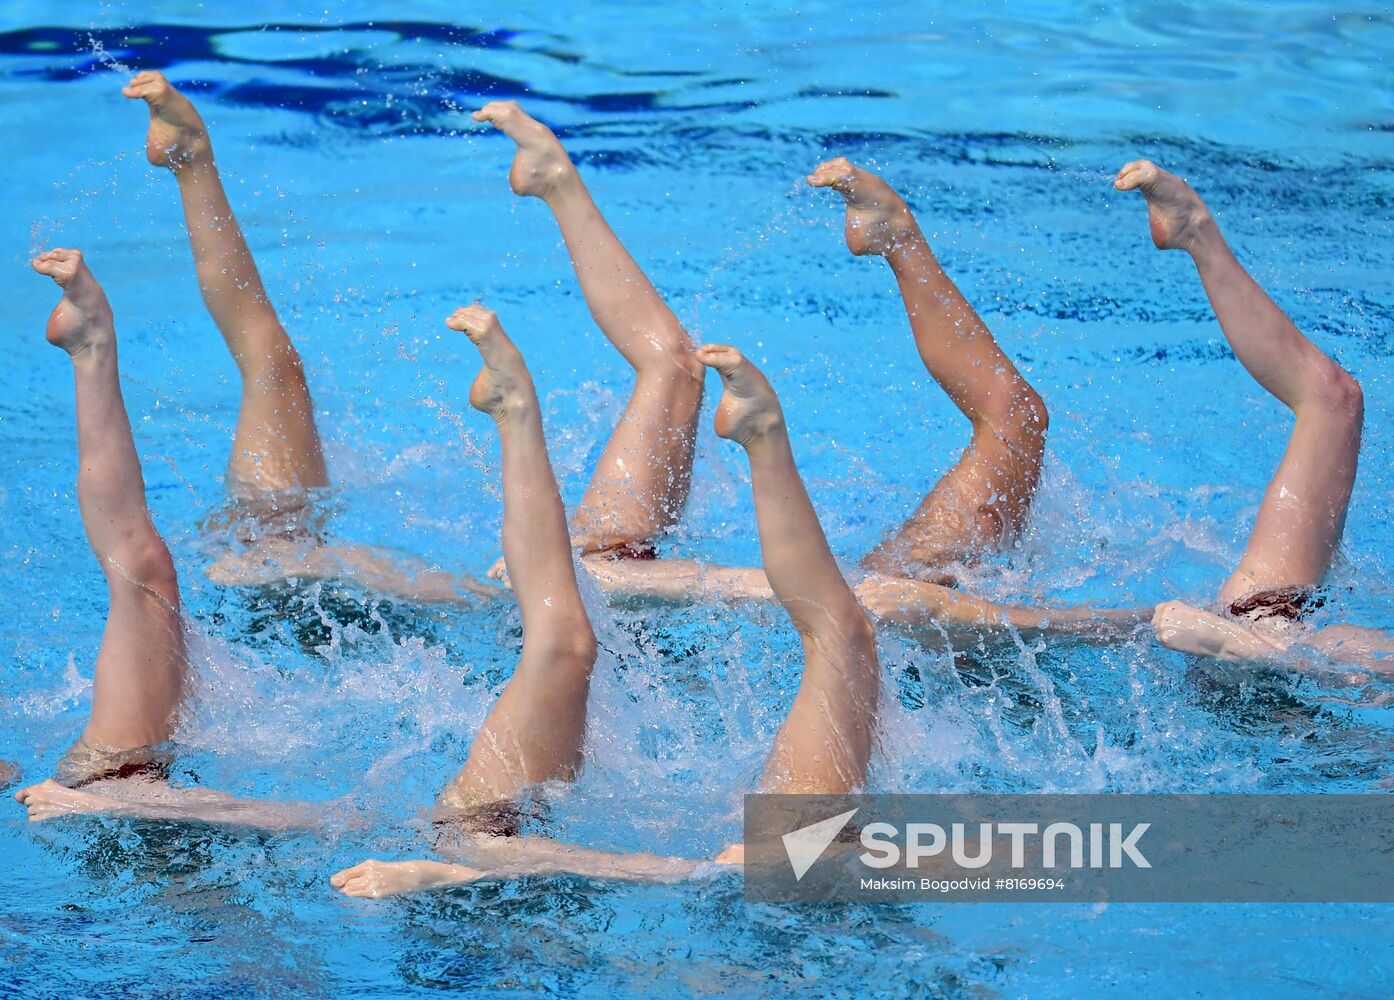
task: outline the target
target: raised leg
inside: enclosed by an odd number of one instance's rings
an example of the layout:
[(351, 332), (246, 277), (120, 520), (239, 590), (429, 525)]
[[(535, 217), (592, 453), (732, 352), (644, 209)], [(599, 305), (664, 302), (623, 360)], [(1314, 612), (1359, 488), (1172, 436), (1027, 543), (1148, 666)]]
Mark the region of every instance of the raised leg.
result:
[[(716, 433), (741, 443), (749, 457), (762, 550), (771, 586), (800, 633), (805, 653), (804, 675), (789, 715), (776, 738), (761, 787), (773, 793), (843, 793), (864, 784), (875, 726), (880, 674), (872, 628), (840, 574), (795, 467), (778, 400), (763, 375), (731, 347), (705, 347), (697, 356), (720, 373), (726, 390), (716, 416)], [(657, 882), (672, 881), (694, 875), (702, 866), (686, 859), (603, 852), (537, 838), (476, 838), (467, 863), (366, 861), (333, 875), (330, 883), (348, 896), (375, 897), (527, 873), (573, 872), (591, 877)], [(496, 778), (481, 771), (468, 787), (494, 795), (518, 790), (517, 767), (501, 766), (502, 754), (493, 749), (500, 737), (480, 734), (464, 771), (446, 795), (465, 793), (461, 785), (486, 748)], [(479, 342), (486, 361), (485, 376), (494, 378), (488, 343), (511, 368), (510, 385), (528, 385), (525, 370), (489, 315), (470, 317), (464, 309), (451, 320), (476, 338), (478, 329), (497, 331)], [(533, 532), (539, 558), (556, 558), (557, 573), (562, 566), (558, 540)], [(506, 519), (505, 558), (521, 603), (525, 586), (509, 545)], [(537, 488), (553, 512), (539, 523), (559, 524), (561, 508), (554, 491)], [(536, 475), (550, 477), (538, 430), (534, 446), (540, 452), (530, 463)], [(743, 857), (743, 845), (735, 845), (715, 860), (733, 864)], [(516, 673), (486, 725), (486, 732), (519, 679)], [(508, 478), (523, 469), (509, 466), (505, 452), (505, 504), (510, 503)], [(476, 791), (449, 805), (469, 806), (481, 801)], [(530, 414), (537, 409), (529, 387), (520, 397)], [(529, 640), (525, 603), (525, 660)], [(475, 396), (496, 397), (490, 389)]]
[(635, 369), (635, 384), (628, 406), (602, 455), (573, 522), (574, 544), (584, 553), (647, 554), (654, 538), (680, 518), (690, 486), (696, 423), (701, 403), (703, 371), (686, 332), (600, 213), (573, 164), (553, 133), (511, 102), (493, 102), (474, 114), (476, 120), (492, 123), (518, 144), (509, 182), (517, 195), (539, 197), (553, 210), (592, 316), (606, 337)]
[(151, 163), (172, 170), (178, 183), (201, 294), (238, 367), (242, 381), (242, 399), (228, 472), (230, 488), (241, 499), (254, 499), (268, 493), (323, 487), (328, 479), (302, 362), (273, 309), (220, 181), (207, 129), (193, 104), (156, 71), (138, 73), (122, 93), (147, 102), (151, 117), (146, 150)]
[(796, 468), (779, 401), (764, 376), (733, 347), (711, 346), (700, 349), (699, 358), (720, 373), (725, 391), (716, 415), (716, 433), (742, 444), (748, 455), (763, 560), (769, 583), (800, 635), (805, 655), (804, 675), (787, 719), (775, 739), (762, 785), (766, 792), (832, 794), (856, 789), (864, 783), (872, 746), (879, 694), (880, 672), (872, 626), (841, 575)]
[(93, 749), (121, 751), (162, 744), (170, 737), (185, 686), (187, 663), (177, 581), (171, 557), (148, 515), (143, 478), (121, 392), (113, 318), (105, 296), (78, 251), (56, 249), (33, 260), (35, 270), (52, 278), (65, 293), (48, 321), (47, 340), (69, 353), (75, 373), (79, 463), (78, 499), (86, 535), (107, 579), (110, 603), (106, 627), (96, 661), (91, 714), (82, 738)]
[[(168, 550), (149, 517), (142, 474), (121, 392), (114, 325), (108, 301), (77, 250), (55, 249), (33, 260), (35, 270), (52, 278), (65, 293), (47, 323), (47, 340), (69, 353), (75, 373), (79, 463), (78, 501), (88, 541), (106, 576), (110, 602), (106, 626), (95, 664), (91, 714), (72, 759), (81, 766), (107, 761), (131, 764), (141, 760), (140, 751), (167, 742), (173, 733), (189, 673), (177, 578)], [(48, 779), (14, 793), (33, 821), (90, 812), (281, 829), (314, 825), (321, 813), (313, 806), (248, 802), (208, 789), (175, 789), (139, 770), (128, 776), (116, 767), (109, 773), (98, 770), (74, 789)]]
[(524, 787), (549, 780), (573, 778), (582, 764), (590, 675), (596, 655), (596, 641), (577, 588), (565, 515), (546, 449), (539, 405), (525, 362), (490, 311), (475, 306), (458, 310), (446, 321), (449, 328), (464, 332), (480, 351), (484, 366), (470, 392), (470, 404), (494, 417), (501, 439), (505, 509), (502, 536), (504, 556), (523, 619), (523, 648), (517, 667), (475, 739), (468, 760), (440, 798), (444, 807), (462, 810), (515, 797)]
[(1118, 190), (1140, 190), (1147, 199), (1152, 238), (1159, 249), (1182, 249), (1191, 255), (1224, 334), (1239, 361), (1260, 384), (1296, 414), (1287, 450), (1266, 492), (1239, 567), (1221, 589), (1220, 599), (1225, 605), (1256, 591), (1315, 586), (1323, 580), (1339, 543), (1356, 472), (1363, 420), (1363, 396), (1358, 382), (1304, 336), (1237, 261), (1203, 202), (1184, 181), (1144, 160), (1125, 165), (1114, 182)]
[(945, 563), (971, 558), (1010, 539), (1023, 527), (1039, 479), (1048, 421), (1045, 404), (1003, 352), (984, 323), (943, 270), (905, 202), (880, 178), (840, 158), (821, 164), (807, 180), (814, 187), (830, 187), (842, 194), (847, 204), (846, 239), (852, 254), (884, 256), (895, 274), (918, 350), (927, 369), (971, 423), (973, 433), (961, 459), (939, 482), (900, 529), (866, 556), (864, 566), (879, 573), (931, 580), (942, 577)]

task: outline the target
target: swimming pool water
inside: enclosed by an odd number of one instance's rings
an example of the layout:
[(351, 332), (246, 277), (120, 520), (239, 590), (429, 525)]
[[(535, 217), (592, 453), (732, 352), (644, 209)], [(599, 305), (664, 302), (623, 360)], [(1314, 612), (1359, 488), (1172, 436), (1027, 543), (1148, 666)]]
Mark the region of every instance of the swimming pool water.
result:
[[(412, 4), (410, 16), (358, 2), (298, 11), (253, 0), (230, 10), (196, 3), (105, 4), (40, 23), (31, 9), (0, 8), (0, 107), (10, 148), (0, 160), (0, 301), (11, 357), (0, 373), (0, 580), (9, 601), (0, 631), (0, 755), (43, 777), (83, 724), (106, 596), (76, 518), (70, 373), (39, 335), (55, 295), (25, 261), (49, 245), (82, 246), (116, 309), (127, 396), (156, 521), (171, 543), (199, 641), (182, 776), (241, 794), (345, 801), (353, 822), (323, 838), (250, 836), (96, 819), (28, 827), (17, 804), (0, 810), (0, 992), (18, 995), (408, 995), (472, 989), (507, 995), (1248, 995), (1384, 996), (1391, 988), (1391, 910), (1372, 906), (745, 906), (736, 877), (663, 888), (545, 877), (387, 903), (342, 899), (326, 877), (361, 858), (421, 855), (421, 810), (455, 769), (512, 663), (517, 611), (417, 609), (330, 584), (260, 593), (220, 590), (203, 578), (238, 398), (234, 367), (199, 302), (172, 180), (144, 162), (144, 110), (119, 96), (128, 69), (157, 68), (197, 93), (232, 198), (274, 300), (306, 361), (333, 474), (336, 536), (399, 547), (480, 575), (496, 557), (500, 502), (493, 432), (464, 402), (476, 360), (441, 320), (477, 297), (497, 311), (534, 366), (564, 497), (574, 505), (628, 393), (627, 369), (590, 323), (550, 216), (507, 192), (508, 141), (470, 126), (467, 112), (490, 98), (517, 98), (560, 132), (612, 223), (698, 340), (735, 342), (763, 366), (784, 398), (797, 455), (836, 554), (852, 562), (900, 521), (964, 446), (966, 427), (918, 363), (888, 269), (845, 254), (837, 205), (800, 184), (814, 163), (840, 153), (874, 166), (910, 198), (944, 263), (1052, 408), (1050, 462), (1032, 523), (1018, 550), (976, 571), (975, 587), (1000, 598), (1132, 604), (1210, 597), (1233, 565), (1287, 434), (1286, 415), (1238, 369), (1185, 259), (1151, 250), (1142, 205), (1109, 186), (1119, 164), (1144, 154), (1192, 179), (1261, 284), (1365, 385), (1368, 423), (1330, 619), (1394, 628), (1394, 528), (1390, 525), (1394, 287), (1394, 91), (1388, 69), (1394, 20), (1381, 5), (1182, 3), (801, 4), (557, 5)], [(915, 791), (1384, 791), (1390, 776), (1390, 685), (1275, 676), (1222, 679), (1140, 637), (1103, 652), (1029, 647), (948, 658), (884, 636), (881, 653), (894, 686), (871, 787)], [(587, 771), (554, 811), (559, 836), (601, 846), (704, 855), (728, 841), (798, 674), (797, 645), (776, 612), (620, 612), (587, 595), (605, 651), (596, 674)], [(703, 420), (693, 498), (668, 550), (738, 564), (758, 558), (744, 461)]]

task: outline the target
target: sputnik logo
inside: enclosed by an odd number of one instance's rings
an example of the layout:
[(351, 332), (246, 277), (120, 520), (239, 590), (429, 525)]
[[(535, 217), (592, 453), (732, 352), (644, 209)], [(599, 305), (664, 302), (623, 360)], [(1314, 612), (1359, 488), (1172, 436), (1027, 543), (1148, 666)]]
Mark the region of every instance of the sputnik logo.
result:
[(783, 835), (782, 840), (797, 882), (801, 880), (811, 867), (821, 856), (859, 810), (855, 808), (846, 812), (812, 824)]

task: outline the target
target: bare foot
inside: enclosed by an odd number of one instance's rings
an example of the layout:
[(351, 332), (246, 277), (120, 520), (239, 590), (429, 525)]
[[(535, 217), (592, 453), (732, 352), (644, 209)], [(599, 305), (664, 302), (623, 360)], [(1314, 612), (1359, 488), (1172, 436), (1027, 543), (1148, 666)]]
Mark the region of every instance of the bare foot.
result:
[(204, 123), (191, 101), (172, 86), (160, 72), (144, 71), (136, 75), (122, 91), (125, 97), (145, 100), (149, 106), (150, 124), (147, 136), (147, 157), (152, 164), (176, 170), (193, 161), (211, 157), (211, 143)]
[(510, 171), (510, 187), (519, 196), (533, 196), (545, 199), (555, 192), (563, 181), (579, 176), (567, 153), (550, 129), (525, 113), (517, 103), (510, 101), (496, 101), (486, 105), (471, 116), (477, 121), (491, 123), (517, 143), (517, 153)]
[(50, 277), (63, 289), (64, 295), (50, 316), (46, 330), (46, 340), (74, 356), (95, 345), (111, 344), (115, 342), (114, 320), (106, 296), (86, 265), (80, 251), (56, 248), (34, 258), (31, 263), (35, 271)]
[(706, 345), (696, 352), (703, 364), (718, 371), (722, 379), (724, 391), (715, 416), (715, 431), (719, 436), (736, 441), (746, 447), (783, 426), (783, 415), (778, 398), (762, 373), (733, 347), (722, 345)]
[(812, 187), (830, 187), (843, 195), (847, 205), (845, 236), (850, 251), (857, 256), (870, 254), (884, 256), (905, 245), (923, 241), (922, 233), (904, 200), (882, 179), (840, 157), (821, 164), (805, 179)]
[(1180, 249), (1193, 252), (1198, 240), (1215, 228), (1210, 213), (1201, 199), (1184, 180), (1163, 170), (1147, 159), (1127, 163), (1117, 174), (1113, 185), (1119, 191), (1140, 190), (1148, 202), (1151, 234), (1154, 244), (1160, 249)]
[(355, 897), (378, 898), (449, 884), (465, 884), (483, 877), (483, 872), (463, 866), (430, 861), (387, 862), (375, 860), (369, 860), (336, 873), (330, 880), (332, 885), (346, 895)]
[(458, 309), (445, 321), (448, 328), (465, 333), (480, 351), (484, 366), (470, 389), (470, 405), (501, 420), (506, 416), (534, 412), (539, 408), (531, 378), (521, 354), (505, 333), (493, 312), (478, 304)]
[(70, 789), (49, 778), (35, 785), (16, 791), (14, 798), (27, 807), (29, 821), (36, 822), (66, 815), (97, 813), (107, 811), (118, 805), (117, 800), (85, 791)]

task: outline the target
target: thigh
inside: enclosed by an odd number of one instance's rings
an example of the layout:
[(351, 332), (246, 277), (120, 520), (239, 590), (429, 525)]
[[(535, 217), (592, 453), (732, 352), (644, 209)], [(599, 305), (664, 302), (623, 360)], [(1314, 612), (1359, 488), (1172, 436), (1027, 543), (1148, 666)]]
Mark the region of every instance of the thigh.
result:
[(1023, 529), (1039, 479), (1044, 450), (1044, 438), (1004, 437), (990, 430), (977, 431), (961, 459), (939, 481), (908, 520), (865, 559), (864, 566), (877, 572), (935, 581), (943, 578), (942, 568), (949, 563), (971, 559), (1004, 544)]
[(700, 409), (702, 384), (689, 379), (640, 379), (622, 417), (600, 457), (588, 488), (573, 518), (573, 542), (584, 554), (642, 548), (680, 518), (690, 488), (697, 419)]
[(1320, 585), (1339, 544), (1356, 472), (1360, 439), (1360, 425), (1330, 412), (1318, 411), (1298, 415), (1286, 452), (1266, 492), (1239, 567), (1221, 590), (1220, 601), (1227, 604), (1255, 590)]
[(772, 794), (840, 794), (864, 787), (872, 749), (880, 691), (874, 649), (829, 655), (812, 642), (805, 642), (804, 676), (789, 713), (771, 748), (760, 790)]
[(177, 605), (137, 584), (123, 581), (112, 584), (111, 605), (95, 668), (91, 714), (83, 738), (90, 745), (116, 750), (161, 744), (170, 738), (181, 706), (187, 674), (187, 659), (183, 623)]
[(328, 479), (312, 401), (299, 358), (294, 361), (279, 361), (247, 376), (244, 385), (228, 468), (230, 484), (236, 495), (252, 499), (276, 491), (311, 489), (326, 486)]

